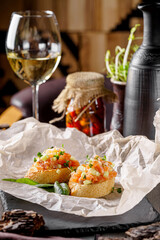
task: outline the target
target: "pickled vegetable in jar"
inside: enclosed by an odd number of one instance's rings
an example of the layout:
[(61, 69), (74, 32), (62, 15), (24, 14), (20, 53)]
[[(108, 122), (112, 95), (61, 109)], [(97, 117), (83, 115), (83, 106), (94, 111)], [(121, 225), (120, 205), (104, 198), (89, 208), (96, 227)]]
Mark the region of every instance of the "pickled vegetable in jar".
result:
[[(84, 133), (89, 136), (94, 136), (94, 135), (102, 133), (106, 131), (106, 109), (102, 99), (101, 97), (99, 98), (94, 100), (94, 101), (87, 109), (87, 105), (86, 105), (83, 107), (78, 109), (74, 109), (72, 106), (74, 99), (71, 99), (68, 104), (67, 108), (66, 117), (66, 127), (72, 127), (76, 128)], [(85, 110), (81, 117), (79, 119), (79, 116), (83, 110)], [(91, 101), (87, 102), (90, 104)]]
[[(58, 120), (62, 119), (66, 114), (66, 127), (70, 127), (75, 128), (83, 132), (89, 136), (93, 136), (97, 134), (105, 132), (106, 128), (106, 111), (104, 103), (104, 99), (107, 102), (115, 102), (117, 99), (116, 95), (111, 91), (105, 88), (104, 83), (104, 75), (94, 72), (74, 72), (76, 73), (69, 74), (66, 79), (66, 84), (65, 88), (55, 100), (54, 100), (52, 108), (55, 111), (59, 113), (63, 112), (62, 116)], [(58, 119), (53, 119), (50, 123), (54, 122)]]

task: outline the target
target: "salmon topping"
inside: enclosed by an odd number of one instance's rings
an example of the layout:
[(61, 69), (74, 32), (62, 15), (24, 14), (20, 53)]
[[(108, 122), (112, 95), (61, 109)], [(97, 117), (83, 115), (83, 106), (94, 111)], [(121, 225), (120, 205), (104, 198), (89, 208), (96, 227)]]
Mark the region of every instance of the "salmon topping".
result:
[(42, 153), (38, 153), (36, 158), (34, 158), (34, 167), (35, 167), (40, 171), (54, 169), (66, 168), (70, 168), (72, 171), (72, 168), (75, 168), (79, 166), (79, 162), (70, 154), (65, 152), (65, 150), (62, 146), (62, 148), (53, 147), (46, 150)]
[(93, 158), (87, 159), (87, 160), (86, 164), (83, 164), (78, 167), (76, 171), (77, 172), (72, 172), (71, 175), (70, 181), (73, 182), (83, 184), (89, 184), (102, 182), (113, 178), (117, 176), (117, 172), (113, 169), (114, 165), (112, 162), (106, 160), (106, 156), (105, 155), (102, 159), (100, 156), (97, 155)]

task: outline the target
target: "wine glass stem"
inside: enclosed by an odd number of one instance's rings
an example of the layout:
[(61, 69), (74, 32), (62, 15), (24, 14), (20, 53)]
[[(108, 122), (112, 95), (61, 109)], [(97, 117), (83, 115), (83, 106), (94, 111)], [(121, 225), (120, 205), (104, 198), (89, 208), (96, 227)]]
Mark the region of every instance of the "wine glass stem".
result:
[(39, 108), (38, 99), (39, 85), (37, 84), (33, 84), (31, 85), (32, 89), (32, 105), (33, 117), (37, 119), (38, 121), (39, 119)]

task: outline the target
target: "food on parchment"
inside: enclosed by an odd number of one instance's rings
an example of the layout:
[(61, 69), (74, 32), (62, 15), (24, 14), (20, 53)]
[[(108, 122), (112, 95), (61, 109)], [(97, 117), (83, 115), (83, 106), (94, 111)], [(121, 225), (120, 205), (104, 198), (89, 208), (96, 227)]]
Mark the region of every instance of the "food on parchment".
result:
[(93, 158), (88, 159), (86, 164), (83, 164), (78, 167), (76, 171), (71, 173), (71, 177), (69, 181), (69, 186), (71, 190), (71, 195), (73, 196), (84, 197), (95, 198), (102, 197), (110, 193), (111, 193), (112, 190), (114, 186), (115, 180), (115, 178), (117, 174), (115, 170), (113, 168), (114, 164), (111, 162), (106, 160), (106, 156), (105, 155), (102, 159), (100, 156), (97, 155)]
[(3, 232), (17, 233), (22, 235), (33, 236), (35, 232), (36, 232), (41, 229), (44, 225), (45, 224), (42, 216), (33, 211), (27, 211), (19, 209), (14, 209), (16, 210), (8, 211), (7, 211), (2, 214), (2, 218), (0, 221), (0, 231)]
[(53, 147), (46, 150), (42, 153), (38, 153), (36, 158), (34, 158), (34, 163), (25, 176), (27, 178), (29, 178), (39, 183), (54, 183), (55, 181), (62, 182), (66, 182), (69, 180), (71, 171), (75, 169), (79, 166), (79, 162), (70, 154), (65, 152), (65, 150), (62, 146), (62, 148)]

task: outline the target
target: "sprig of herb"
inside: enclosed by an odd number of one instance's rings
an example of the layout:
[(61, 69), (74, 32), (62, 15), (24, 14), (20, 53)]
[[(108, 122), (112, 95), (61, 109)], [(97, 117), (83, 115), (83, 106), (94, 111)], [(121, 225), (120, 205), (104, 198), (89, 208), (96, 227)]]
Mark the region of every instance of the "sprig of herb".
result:
[(66, 167), (69, 167), (69, 161), (70, 160), (66, 161), (66, 163), (62, 164)]
[(64, 151), (60, 151), (59, 154), (62, 155), (66, 152)]
[(90, 160), (90, 158), (88, 154), (86, 157), (85, 163), (89, 162)]
[(118, 193), (122, 193), (122, 188), (119, 188), (113, 187), (111, 192), (113, 193), (115, 189)]
[(54, 157), (58, 160), (59, 159), (59, 155), (54, 155)]
[[(107, 73), (107, 77), (112, 78), (113, 80), (125, 82), (127, 81), (127, 77), (129, 65), (131, 58), (134, 52), (138, 49), (138, 45), (133, 45), (135, 46), (131, 47), (132, 43), (133, 40), (137, 39), (134, 34), (137, 29), (140, 25), (141, 24), (137, 24), (131, 29), (130, 34), (128, 39), (128, 43), (126, 49), (119, 46), (116, 46), (115, 50), (115, 54), (116, 56), (114, 62), (113, 59), (110, 61), (110, 52), (108, 49), (105, 56), (105, 61)], [(131, 52), (132, 49), (132, 54)]]
[(40, 151), (39, 153), (38, 151), (37, 155), (39, 158), (43, 156)]
[(90, 162), (89, 167), (92, 168), (93, 164), (92, 165)]

